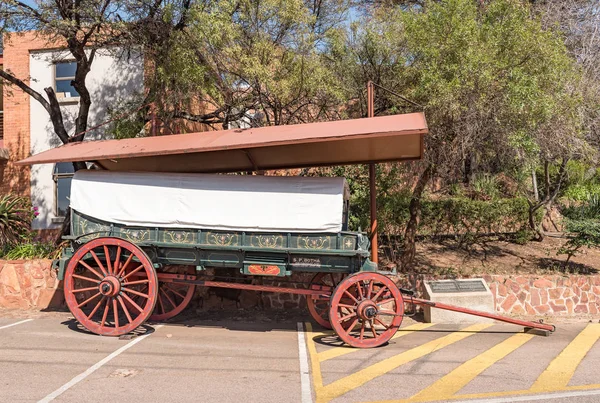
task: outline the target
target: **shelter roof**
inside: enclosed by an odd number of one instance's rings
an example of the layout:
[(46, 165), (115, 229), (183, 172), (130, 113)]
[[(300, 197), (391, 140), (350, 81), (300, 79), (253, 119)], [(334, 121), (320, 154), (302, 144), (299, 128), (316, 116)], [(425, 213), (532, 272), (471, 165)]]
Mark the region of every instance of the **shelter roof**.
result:
[(105, 169), (114, 171), (196, 172), (211, 173), (342, 165), (362, 163), (421, 159), (423, 152), (423, 135), (429, 132), (423, 112), (406, 114), (348, 120), (304, 124), (218, 131), (117, 140), (89, 141), (69, 144), (37, 154), (16, 163), (22, 165), (77, 161), (95, 162)]

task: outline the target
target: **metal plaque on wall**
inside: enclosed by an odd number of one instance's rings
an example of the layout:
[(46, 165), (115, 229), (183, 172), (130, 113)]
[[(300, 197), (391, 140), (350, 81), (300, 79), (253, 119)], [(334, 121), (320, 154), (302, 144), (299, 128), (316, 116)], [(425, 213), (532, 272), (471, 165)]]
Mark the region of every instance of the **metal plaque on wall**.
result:
[(475, 280), (464, 280), (458, 281), (454, 280), (446, 281), (428, 282), (429, 287), (433, 293), (449, 293), (472, 292), (483, 292), (488, 291), (482, 279), (477, 279)]

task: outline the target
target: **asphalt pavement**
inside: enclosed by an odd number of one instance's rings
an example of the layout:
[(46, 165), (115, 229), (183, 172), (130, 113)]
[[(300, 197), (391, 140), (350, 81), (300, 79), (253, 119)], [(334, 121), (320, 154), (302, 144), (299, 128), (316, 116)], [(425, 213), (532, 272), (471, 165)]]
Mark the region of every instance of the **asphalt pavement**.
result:
[(600, 343), (600, 324), (583, 321), (559, 324), (556, 333), (548, 337), (525, 333), (517, 326), (501, 324), (427, 324), (408, 320), (388, 345), (373, 349), (356, 349), (343, 346), (335, 335), (308, 322), (255, 320), (228, 316), (214, 320), (189, 319), (166, 324), (149, 324), (130, 337), (114, 338), (97, 336), (87, 332), (67, 314), (37, 315), (33, 318), (18, 313), (3, 317), (0, 313), (0, 401), (47, 402), (139, 401), (200, 402), (426, 402), (441, 401), (495, 403), (519, 401), (544, 401), (578, 403), (600, 401)]

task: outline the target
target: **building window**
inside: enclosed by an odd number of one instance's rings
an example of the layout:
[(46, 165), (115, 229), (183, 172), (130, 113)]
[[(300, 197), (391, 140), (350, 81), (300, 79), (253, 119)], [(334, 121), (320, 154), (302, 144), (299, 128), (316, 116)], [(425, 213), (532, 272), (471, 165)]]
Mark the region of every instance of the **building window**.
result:
[(53, 178), (55, 185), (55, 209), (54, 209), (56, 217), (66, 217), (67, 212), (70, 202), (71, 183), (74, 172), (73, 162), (60, 162), (55, 164), (53, 172)]
[(71, 84), (71, 83), (75, 78), (75, 74), (77, 66), (75, 62), (60, 62), (55, 64), (55, 86), (56, 94), (58, 99), (65, 98), (78, 98), (79, 94)]

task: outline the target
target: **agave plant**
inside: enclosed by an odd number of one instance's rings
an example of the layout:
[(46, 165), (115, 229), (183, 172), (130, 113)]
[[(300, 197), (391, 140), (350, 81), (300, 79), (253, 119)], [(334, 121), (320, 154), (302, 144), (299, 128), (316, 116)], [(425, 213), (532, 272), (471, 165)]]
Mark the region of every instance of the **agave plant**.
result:
[(8, 247), (16, 244), (21, 236), (26, 234), (30, 228), (31, 221), (34, 215), (31, 204), (27, 198), (9, 194), (0, 196), (0, 250), (4, 250)]

